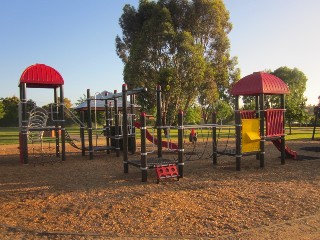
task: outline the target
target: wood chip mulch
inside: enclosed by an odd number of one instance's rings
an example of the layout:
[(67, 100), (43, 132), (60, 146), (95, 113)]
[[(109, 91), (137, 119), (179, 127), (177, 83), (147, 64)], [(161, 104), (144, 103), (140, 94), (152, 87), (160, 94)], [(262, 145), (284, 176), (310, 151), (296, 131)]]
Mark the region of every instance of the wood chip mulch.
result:
[(320, 142), (307, 140), (286, 142), (299, 153), (298, 160), (287, 159), (285, 165), (280, 164), (280, 153), (269, 142), (266, 147), (266, 165), (264, 169), (259, 169), (259, 161), (253, 156), (243, 157), (241, 172), (235, 170), (235, 157), (219, 156), (217, 167), (213, 167), (211, 159), (203, 159), (186, 162), (184, 168), (184, 178), (161, 181), (157, 185), (155, 170), (148, 170), (148, 183), (141, 183), (141, 169), (130, 166), (129, 174), (124, 174), (122, 158), (117, 158), (114, 154), (97, 153), (93, 160), (89, 160), (88, 156), (82, 157), (80, 153), (68, 153), (66, 161), (39, 164), (39, 159), (33, 160), (38, 164), (20, 165), (17, 145), (0, 146), (0, 239), (148, 239), (152, 238), (167, 239), (203, 239), (210, 238), (235, 239), (320, 239), (320, 156), (318, 151), (311, 151), (320, 148)]

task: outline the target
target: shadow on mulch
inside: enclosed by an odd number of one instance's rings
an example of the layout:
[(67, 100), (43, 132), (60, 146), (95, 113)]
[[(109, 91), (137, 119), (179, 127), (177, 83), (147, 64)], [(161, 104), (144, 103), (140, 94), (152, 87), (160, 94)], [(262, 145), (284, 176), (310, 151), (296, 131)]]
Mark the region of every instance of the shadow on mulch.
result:
[(316, 152), (320, 152), (320, 147), (303, 147), (299, 149), (302, 149), (300, 150), (311, 151)]
[(7, 155), (5, 156), (0, 156), (0, 164), (3, 165), (12, 166), (17, 165), (21, 165), (19, 157), (19, 155)]
[(300, 161), (313, 160), (320, 160), (320, 158), (319, 157), (315, 157), (303, 155), (298, 155), (296, 160)]
[[(297, 158), (297, 160), (303, 161), (304, 160), (320, 160), (320, 158), (318, 157), (303, 155), (298, 155)], [(301, 147), (300, 150), (307, 151), (316, 152), (320, 152), (320, 147)]]
[[(317, 146), (311, 146), (307, 147), (301, 147), (300, 150), (312, 152), (316, 152), (316, 153), (320, 152), (320, 145), (319, 147)], [(320, 160), (320, 157), (311, 156), (303, 155), (298, 155), (297, 158), (297, 160)]]

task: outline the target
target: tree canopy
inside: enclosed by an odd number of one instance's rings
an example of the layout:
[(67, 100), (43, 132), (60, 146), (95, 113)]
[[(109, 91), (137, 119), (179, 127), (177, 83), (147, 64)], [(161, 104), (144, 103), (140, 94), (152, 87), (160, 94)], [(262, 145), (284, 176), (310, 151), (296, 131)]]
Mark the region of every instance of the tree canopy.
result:
[(2, 98), (1, 101), (3, 109), (3, 116), (4, 117), (0, 118), (0, 126), (7, 126), (5, 127), (12, 126), (18, 126), (18, 108), (19, 98), (18, 98), (15, 96), (11, 97)]
[(5, 112), (4, 111), (4, 107), (2, 102), (0, 99), (0, 118), (1, 120), (4, 116)]
[[(0, 126), (3, 127), (14, 127), (19, 126), (19, 106), (20, 100), (17, 96), (13, 96), (11, 97), (1, 98), (0, 101)], [(36, 103), (31, 99), (27, 100), (27, 112), (28, 112), (35, 107), (36, 107)], [(71, 109), (72, 104), (70, 100), (71, 99), (65, 98), (64, 97), (65, 105), (67, 108)], [(51, 112), (51, 110), (50, 103), (46, 105), (42, 106), (46, 111)], [(70, 124), (72, 123), (71, 119), (67, 116), (65, 117), (66, 123), (66, 124)], [(49, 122), (49, 124), (54, 124), (51, 122)]]
[(137, 11), (132, 5), (125, 5), (119, 23), (122, 29), (122, 37), (116, 36), (116, 47), (117, 53), (124, 63), (124, 80), (130, 88), (145, 86), (150, 90), (144, 96), (144, 107), (150, 112), (155, 106), (155, 95), (153, 90), (160, 84), (163, 92), (162, 107), (164, 117), (168, 116), (175, 116), (179, 108), (186, 112), (197, 100), (203, 108), (202, 110), (213, 111), (214, 102), (221, 97), (227, 97), (230, 83), (239, 78), (239, 70), (234, 68), (237, 63), (236, 58), (231, 58), (229, 53), (230, 43), (227, 35), (231, 30), (232, 26), (229, 20), (229, 13), (226, 9), (222, 0), (160, 0), (156, 1), (140, 0)]
[(272, 74), (280, 78), (289, 86), (290, 92), (286, 97), (286, 119), (289, 125), (291, 134), (291, 126), (294, 121), (301, 122), (305, 119), (306, 114), (305, 110), (307, 98), (305, 98), (304, 94), (306, 87), (307, 78), (303, 72), (296, 68), (292, 69), (288, 67), (281, 67), (272, 72)]

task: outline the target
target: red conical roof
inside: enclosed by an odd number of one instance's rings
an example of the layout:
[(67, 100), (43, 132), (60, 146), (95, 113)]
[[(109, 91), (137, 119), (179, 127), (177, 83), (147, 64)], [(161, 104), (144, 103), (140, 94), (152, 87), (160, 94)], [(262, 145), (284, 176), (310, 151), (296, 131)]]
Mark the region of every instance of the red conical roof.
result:
[(236, 82), (231, 91), (231, 95), (232, 95), (236, 96), (241, 95), (247, 96), (261, 94), (285, 94), (289, 93), (289, 89), (287, 85), (284, 81), (277, 77), (271, 74), (263, 72), (255, 72), (252, 74), (248, 75), (237, 82)]
[(44, 64), (34, 64), (36, 65), (32, 65), (25, 69), (20, 78), (19, 86), (21, 82), (22, 83), (26, 83), (27, 87), (34, 88), (53, 88), (58, 87), (64, 84), (64, 81), (62, 77), (58, 71), (51, 67)]

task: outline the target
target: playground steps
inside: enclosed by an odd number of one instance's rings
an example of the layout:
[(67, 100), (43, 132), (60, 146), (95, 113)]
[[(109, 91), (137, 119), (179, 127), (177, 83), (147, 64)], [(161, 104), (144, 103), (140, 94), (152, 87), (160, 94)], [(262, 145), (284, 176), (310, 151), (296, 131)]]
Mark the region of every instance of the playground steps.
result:
[[(293, 150), (286, 145), (285, 148), (286, 157), (288, 157), (292, 159), (297, 159), (297, 152)], [(280, 152), (281, 150), (281, 139), (274, 139), (276, 140), (272, 140), (272, 142)]]
[(155, 167), (156, 172), (157, 176), (157, 183), (159, 183), (161, 178), (162, 179), (177, 178), (178, 182), (179, 180), (179, 175), (177, 167), (175, 164), (170, 164), (166, 165), (159, 165)]
[(81, 147), (78, 146), (75, 142), (75, 141), (78, 142), (80, 141), (77, 139), (75, 139), (71, 138), (71, 137), (68, 131), (66, 129), (65, 131), (65, 141), (71, 145), (73, 147), (77, 149), (81, 150)]

